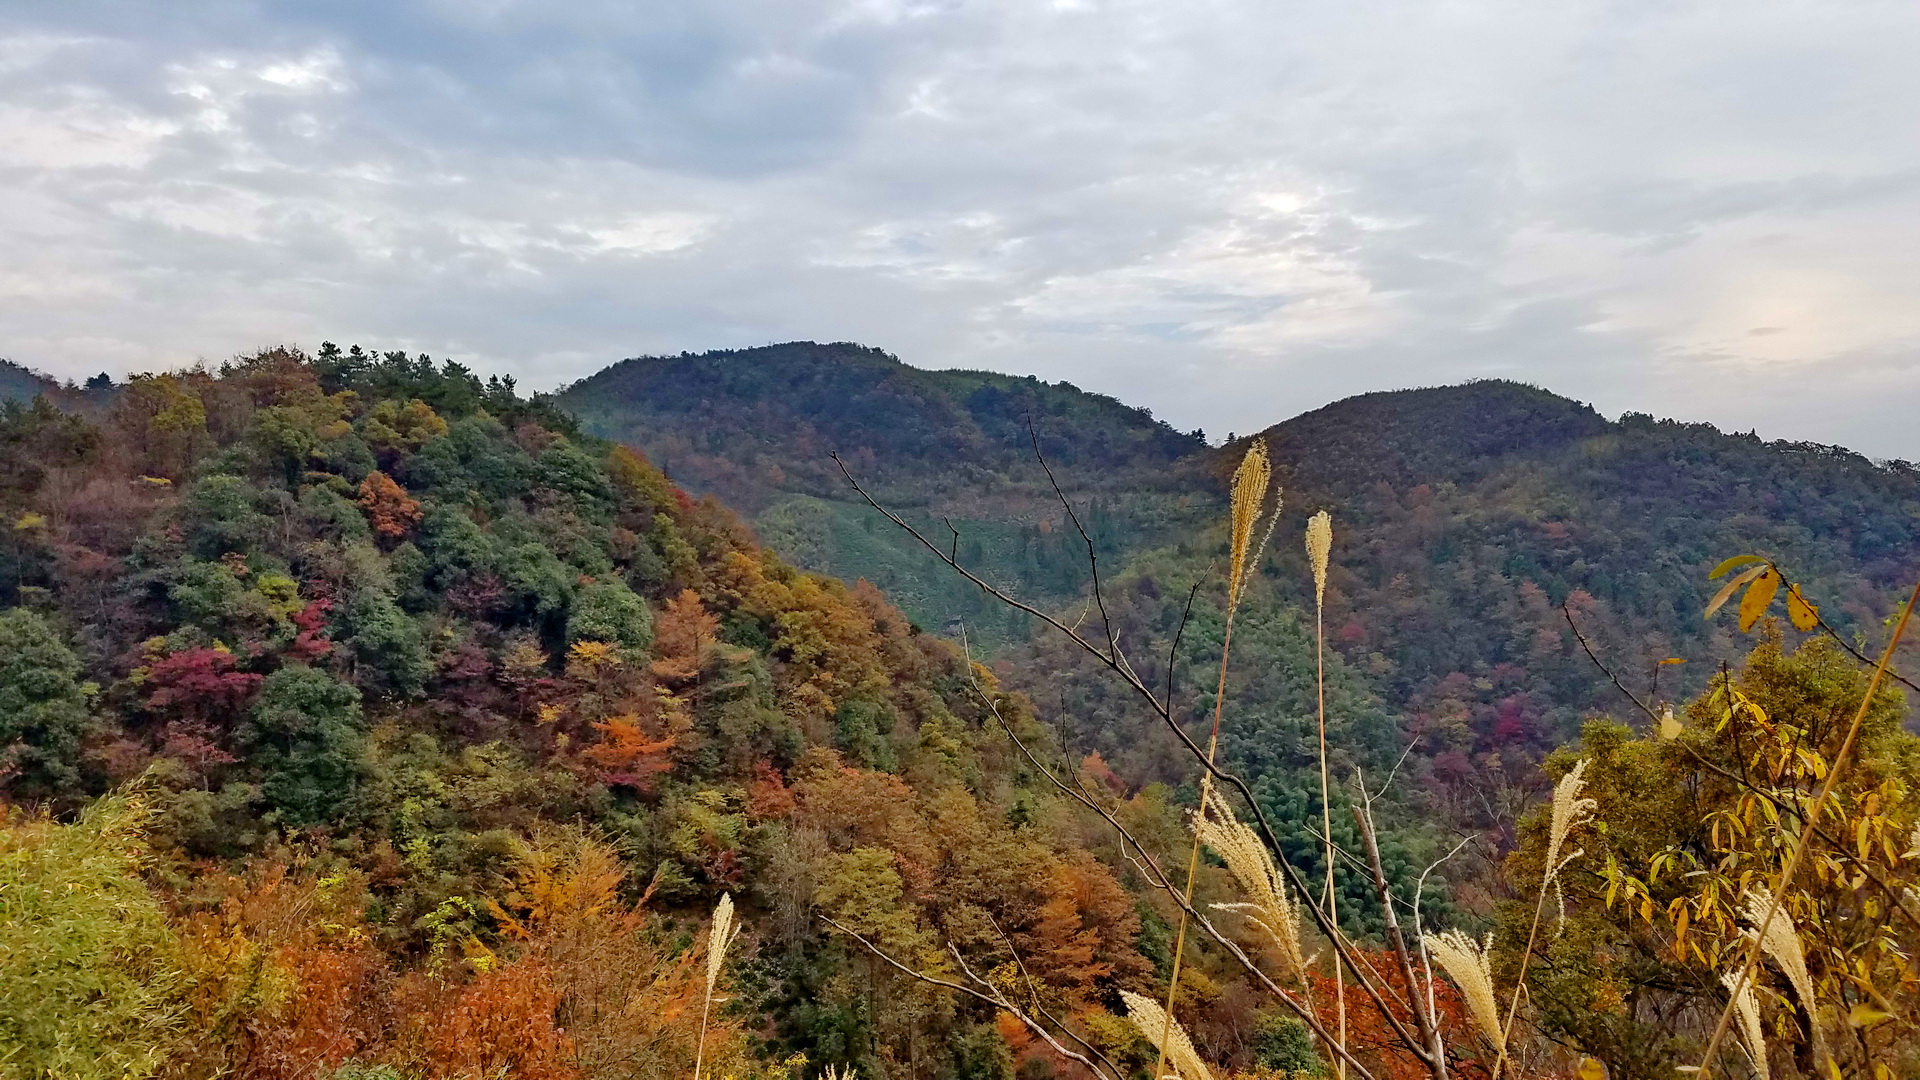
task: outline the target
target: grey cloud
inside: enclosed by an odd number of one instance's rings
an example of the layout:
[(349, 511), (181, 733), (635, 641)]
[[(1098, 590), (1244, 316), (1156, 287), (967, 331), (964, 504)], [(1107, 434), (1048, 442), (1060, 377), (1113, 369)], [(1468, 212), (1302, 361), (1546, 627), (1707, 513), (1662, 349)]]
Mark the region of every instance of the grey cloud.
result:
[(1913, 146), (1920, 18), (1883, 4), (1814, 14), (1785, 3), (1691, 6), (1350, 4), (847, 0), (141, 4), (133, 0), (25, 0), (0, 12), (0, 245), (0, 353), (68, 375), (187, 362), (276, 341), (348, 340), (427, 351), (553, 386), (623, 356), (804, 338), (866, 340), (921, 364), (1029, 371), (1148, 405), (1182, 427), (1249, 431), (1342, 394), (1491, 375), (1525, 378), (1616, 411), (1633, 408), (1920, 457), (1913, 426), (1883, 422), (1887, 387), (1913, 386), (1920, 322), (1905, 297), (1920, 284), (1920, 151)]

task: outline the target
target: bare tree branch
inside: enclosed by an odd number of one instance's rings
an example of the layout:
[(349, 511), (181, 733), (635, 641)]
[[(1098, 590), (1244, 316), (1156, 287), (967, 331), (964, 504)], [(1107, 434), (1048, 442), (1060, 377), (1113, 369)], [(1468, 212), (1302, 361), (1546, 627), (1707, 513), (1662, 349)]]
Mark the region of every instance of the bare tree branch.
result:
[[(873, 498), (853, 476), (837, 453), (831, 456), (852, 487), (869, 505), (914, 538), (945, 565), (995, 599), (1046, 624), (1112, 671), (1155, 713), (1210, 775), (1239, 793), (1251, 813), (1255, 826), (1275, 857), (1278, 866), (1335, 952), (1338, 960), (1359, 973), (1360, 965), (1348, 943), (1292, 866), (1265, 811), (1244, 779), (1209, 759), (1206, 753), (1178, 723), (1168, 704), (1138, 677), (1120, 655), (1109, 655), (1051, 615), (1004, 592), (954, 560), (926, 538), (924, 534)], [(1431, 1068), (1425, 1043), (1399, 1019), (1372, 980), (1357, 975), (1357, 981), (1403, 1046)]]
[(1327, 1031), (1311, 1008), (1276, 983), (1236, 944), (1226, 937), (1183, 895), (1143, 844), (1076, 779), (1070, 787), (1031, 751), (973, 675), (973, 663), (969, 653), (969, 684), (1029, 764), (1062, 792), (1100, 816), (1120, 838), (1124, 855), (1129, 844), (1138, 852), (1139, 860), (1134, 863), (1148, 870), (1142, 876), (1149, 886), (1168, 894), (1198, 928), (1225, 950), (1252, 976), (1272, 992), (1330, 1048), (1345, 1059), (1361, 1080), (1372, 1080), (1369, 1071)]
[(1065, 1046), (1046, 1028), (997, 988), (974, 975), (956, 949), (949, 944), (949, 950), (970, 980), (989, 989), (990, 993), (917, 970), (899, 961), (868, 939), (826, 915), (818, 915), (822, 921), (837, 931), (853, 939), (890, 966), (916, 980), (962, 994), (1009, 1013), (1045, 1041), (1057, 1053), (1080, 1064), (1102, 1080), (1129, 1080), (1119, 1071), (1105, 1072), (1093, 1060)]

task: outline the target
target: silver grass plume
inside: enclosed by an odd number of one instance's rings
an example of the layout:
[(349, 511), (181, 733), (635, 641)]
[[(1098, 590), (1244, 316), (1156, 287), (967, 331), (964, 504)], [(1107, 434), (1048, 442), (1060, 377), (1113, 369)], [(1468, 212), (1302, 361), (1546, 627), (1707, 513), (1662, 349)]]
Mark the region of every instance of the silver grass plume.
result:
[(1580, 797), (1584, 786), (1584, 774), (1592, 759), (1584, 757), (1556, 785), (1553, 799), (1549, 842), (1544, 865), (1545, 882), (1550, 881), (1554, 887), (1561, 923), (1565, 924), (1564, 898), (1559, 873), (1584, 851), (1577, 848), (1562, 857), (1561, 852), (1572, 830), (1590, 819), (1598, 804), (1594, 799)]
[(1265, 931), (1276, 944), (1292, 976), (1304, 980), (1308, 962), (1304, 954), (1299, 927), (1299, 906), (1288, 898), (1285, 885), (1268, 850), (1251, 827), (1237, 820), (1232, 808), (1217, 791), (1208, 790), (1205, 810), (1192, 814), (1193, 829), (1201, 842), (1221, 856), (1244, 894), (1249, 898), (1249, 902), (1212, 905), (1218, 909), (1245, 912), (1250, 922)]
[(1760, 1080), (1770, 1080), (1766, 1047), (1756, 994), (1750, 979), (1742, 979), (1738, 973), (1723, 972), (1720, 979), (1728, 990), (1739, 1018), (1747, 1055)]
[[(1813, 984), (1807, 968), (1802, 944), (1794, 929), (1792, 919), (1783, 904), (1776, 905), (1772, 893), (1764, 886), (1756, 886), (1747, 893), (1745, 899), (1745, 915), (1753, 925), (1746, 933), (1758, 937), (1761, 948), (1780, 966), (1804, 1008), (1817, 1038), (1819, 1033), (1818, 1014)], [(1760, 925), (1771, 909), (1773, 917), (1762, 932)]]
[(736, 933), (734, 926), (734, 906), (729, 893), (724, 893), (713, 914), (709, 937), (707, 963), (707, 990), (709, 997), (714, 992), (726, 953)]
[(694, 1080), (700, 1079), (704, 1059), (704, 1043), (713, 998), (726, 953), (737, 932), (734, 926), (734, 906), (729, 892), (724, 894), (713, 912), (708, 945), (706, 991), (699, 1040), (697, 1047)]
[(1491, 935), (1483, 942), (1477, 942), (1455, 928), (1439, 935), (1424, 935), (1423, 941), (1427, 949), (1460, 990), (1481, 1033), (1499, 1054), (1505, 1055), (1505, 1040), (1488, 959), (1491, 943)]
[(1213, 1074), (1197, 1053), (1183, 1027), (1169, 1016), (1156, 1001), (1129, 991), (1122, 991), (1121, 995), (1130, 1021), (1164, 1056), (1166, 1062), (1172, 1066), (1174, 1080), (1213, 1080)]
[(1324, 509), (1309, 519), (1305, 536), (1305, 545), (1310, 560), (1316, 593), (1316, 604), (1323, 604), (1328, 570), (1332, 537), (1331, 517)]
[(1250, 445), (1232, 479), (1230, 559), (1228, 601), (1229, 612), (1237, 610), (1249, 570), (1263, 552), (1266, 541), (1278, 516), (1277, 504), (1266, 532), (1257, 547), (1253, 544), (1253, 533), (1266, 509), (1267, 495), (1271, 484), (1272, 468), (1265, 441), (1255, 439)]

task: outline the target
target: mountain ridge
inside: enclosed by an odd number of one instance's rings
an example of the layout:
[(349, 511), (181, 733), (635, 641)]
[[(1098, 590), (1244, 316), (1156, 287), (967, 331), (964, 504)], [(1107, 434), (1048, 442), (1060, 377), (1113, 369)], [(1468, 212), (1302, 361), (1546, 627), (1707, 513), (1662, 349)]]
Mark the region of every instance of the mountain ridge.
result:
[[(1476, 752), (1491, 752), (1494, 731), (1524, 711), (1541, 747), (1571, 734), (1582, 716), (1625, 703), (1572, 637), (1560, 606), (1588, 622), (1581, 627), (1609, 665), (1639, 673), (1672, 654), (1698, 661), (1667, 672), (1661, 693), (1694, 692), (1741, 644), (1723, 625), (1702, 621), (1709, 567), (1731, 553), (1762, 551), (1800, 575), (1842, 633), (1869, 633), (1893, 606), (1892, 593), (1920, 567), (1920, 470), (1905, 461), (1876, 462), (1842, 447), (1775, 441), (1632, 412), (1611, 420), (1589, 405), (1529, 384), (1499, 379), (1356, 395), (1289, 418), (1211, 448), (1116, 400), (1015, 376), (990, 376), (994, 385), (1029, 392), (1035, 433), (1053, 475), (1087, 527), (1109, 582), (1149, 564), (1158, 600), (1139, 602), (1140, 650), (1165, 656), (1172, 598), (1204, 575), (1222, 540), (1226, 480), (1254, 437), (1269, 444), (1287, 505), (1282, 538), (1320, 508), (1334, 513), (1336, 544), (1328, 616), (1335, 647), (1363, 672), (1388, 709), (1418, 724), (1459, 715), (1484, 728)], [(874, 581), (922, 625), (968, 633), (988, 650), (1023, 649), (1028, 630), (864, 505), (825, 455), (837, 448), (870, 492), (987, 578), (1042, 608), (1081, 615), (1088, 556), (1020, 425), (985, 447), (970, 430), (942, 428), (936, 417), (965, 412), (963, 404), (871, 409), (888, 383), (935, 395), (962, 377), (914, 368), (877, 349), (801, 344), (705, 355), (701, 362), (733, 365), (733, 383), (704, 383), (697, 409), (635, 382), (631, 401), (605, 372), (558, 395), (593, 433), (618, 440), (645, 429), (642, 447), (688, 488), (751, 507), (754, 526), (771, 547), (809, 569)], [(821, 377), (851, 388), (846, 411), (821, 398), (803, 440), (774, 429), (742, 441), (727, 415), (778, 418), (794, 410), (765, 396), (779, 382), (755, 363), (788, 364), (798, 358), (817, 368), (853, 361)], [(1312, 605), (1299, 545), (1277, 538), (1262, 569), (1281, 608)], [(685, 357), (616, 364), (670, 379)], [(808, 443), (824, 429), (837, 433), (837, 446)], [(810, 467), (786, 454), (818, 454)]]

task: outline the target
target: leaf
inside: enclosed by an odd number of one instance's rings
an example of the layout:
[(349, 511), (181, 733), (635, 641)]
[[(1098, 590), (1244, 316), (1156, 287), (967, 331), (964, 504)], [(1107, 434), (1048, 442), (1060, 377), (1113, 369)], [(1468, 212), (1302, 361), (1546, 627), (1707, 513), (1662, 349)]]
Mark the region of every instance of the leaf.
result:
[(1748, 554), (1732, 556), (1718, 564), (1709, 574), (1709, 579), (1716, 579), (1737, 567), (1753, 563), (1766, 561), (1762, 556)]
[(1738, 613), (1738, 625), (1742, 632), (1748, 632), (1769, 607), (1777, 593), (1781, 580), (1779, 574), (1769, 567), (1756, 578), (1743, 596)]
[(1727, 582), (1713, 598), (1705, 609), (1703, 617), (1710, 619), (1719, 608), (1724, 605), (1727, 601), (1740, 586), (1758, 576), (1765, 571), (1765, 567), (1754, 567), (1743, 572)]
[(1787, 608), (1790, 620), (1796, 629), (1804, 632), (1813, 630), (1818, 624), (1819, 618), (1817, 608), (1803, 597), (1797, 584), (1789, 587), (1787, 598)]

